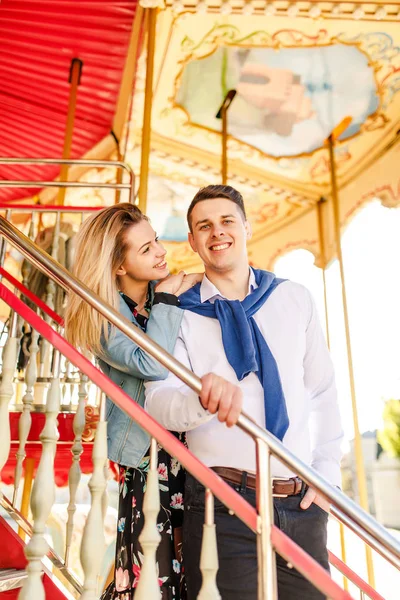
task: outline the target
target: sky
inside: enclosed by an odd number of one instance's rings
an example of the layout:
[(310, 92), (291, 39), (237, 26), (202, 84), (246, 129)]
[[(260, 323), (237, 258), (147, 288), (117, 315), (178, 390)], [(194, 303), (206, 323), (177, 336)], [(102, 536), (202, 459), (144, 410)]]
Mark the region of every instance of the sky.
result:
[[(342, 243), (351, 340), (360, 431), (375, 430), (381, 426), (384, 401), (390, 398), (400, 398), (400, 208), (392, 209), (383, 207), (379, 201), (373, 201), (357, 214), (343, 234)], [(337, 260), (327, 269), (328, 314), (331, 352), (335, 367), (339, 402), (344, 425), (345, 437), (350, 440), (353, 436), (353, 426), (339, 270)], [(307, 286), (315, 297), (322, 324), (325, 329), (325, 310), (324, 305), (322, 271), (314, 265), (314, 257), (309, 251), (296, 250), (278, 259), (274, 270), (277, 275), (297, 281)]]

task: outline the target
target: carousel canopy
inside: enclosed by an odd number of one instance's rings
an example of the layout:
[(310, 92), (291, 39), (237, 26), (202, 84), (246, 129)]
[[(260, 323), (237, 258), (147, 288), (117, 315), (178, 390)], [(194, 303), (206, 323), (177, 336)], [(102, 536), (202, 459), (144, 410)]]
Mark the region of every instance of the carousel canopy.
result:
[[(378, 196), (386, 206), (397, 206), (400, 201), (399, 159), (400, 101), (400, 15), (398, 2), (355, 3), (351, 2), (296, 2), (253, 0), (168, 0), (158, 14), (154, 62), (149, 192), (146, 209), (157, 231), (168, 247), (171, 267), (197, 269), (200, 263), (186, 242), (185, 213), (190, 200), (200, 186), (221, 182), (221, 120), (215, 117), (229, 89), (237, 92), (228, 112), (228, 182), (243, 193), (254, 234), (249, 244), (250, 261), (257, 267), (271, 268), (276, 257), (293, 248), (307, 248), (323, 265), (335, 256), (332, 216), (331, 162), (325, 139), (347, 118), (347, 126), (337, 138), (334, 150), (342, 226), (367, 201)], [(8, 33), (2, 52), (14, 53), (25, 61), (29, 74), (41, 65), (45, 95), (37, 79), (29, 84), (22, 67), (16, 80), (12, 65), (2, 61), (9, 88), (0, 118), (15, 125), (12, 147), (8, 138), (0, 149), (3, 155), (19, 154), (60, 155), (67, 108), (69, 64), (77, 54), (84, 61), (73, 155), (80, 156), (109, 131), (135, 6), (133, 2), (14, 2), (1, 3), (0, 16), (16, 11), (17, 19), (1, 20)], [(128, 131), (126, 159), (139, 174), (146, 71), (146, 47), (139, 60)], [(79, 203), (83, 194), (73, 192), (67, 198), (67, 203)], [(106, 204), (114, 199), (99, 192), (95, 196)], [(321, 253), (321, 232), (326, 243)], [(23, 91), (15, 98), (16, 86)], [(143, 6), (155, 3), (145, 0)]]
[[(279, 255), (293, 248), (307, 248), (320, 258), (317, 206), (321, 198), (328, 200), (323, 207), (326, 263), (334, 256), (331, 210), (331, 167), (326, 139), (347, 116), (349, 124), (336, 141), (335, 154), (343, 225), (365, 201), (378, 196), (387, 206), (399, 204), (399, 148), (396, 143), (400, 126), (400, 31), (398, 3), (357, 4), (346, 2), (276, 2), (223, 0), (222, 4), (215, 2), (176, 2), (159, 16), (155, 62), (157, 69), (153, 102), (151, 170), (153, 177), (147, 209), (158, 231), (168, 243), (175, 267), (197, 267), (198, 259), (183, 240), (186, 236), (185, 211), (194, 192), (201, 185), (221, 182), (221, 120), (215, 117), (229, 89), (237, 92), (228, 112), (228, 182), (243, 192), (253, 228), (253, 238), (249, 245), (250, 258), (256, 266), (268, 268)], [(133, 128), (130, 160), (137, 170), (141, 130)], [(132, 120), (140, 123), (139, 106)]]
[[(82, 63), (71, 154), (71, 158), (81, 158), (97, 144), (111, 131), (137, 3), (136, 0), (64, 0), (56, 2), (52, 0), (1, 0), (0, 12), (0, 157), (29, 157), (60, 158), (63, 152), (70, 93), (70, 72), (72, 59), (79, 59)], [(60, 170), (56, 167), (22, 166), (7, 167), (0, 165), (0, 179), (54, 179)], [(31, 195), (31, 190), (20, 188), (0, 188), (0, 201), (8, 201)]]

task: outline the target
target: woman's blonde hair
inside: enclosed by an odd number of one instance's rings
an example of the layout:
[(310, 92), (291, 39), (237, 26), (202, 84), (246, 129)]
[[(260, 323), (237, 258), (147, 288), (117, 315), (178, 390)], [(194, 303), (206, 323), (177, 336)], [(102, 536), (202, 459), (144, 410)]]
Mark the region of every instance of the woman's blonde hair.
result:
[[(119, 307), (119, 297), (117, 285), (117, 270), (125, 260), (128, 244), (126, 240), (126, 234), (130, 227), (148, 219), (136, 206), (128, 203), (121, 203), (102, 210), (92, 215), (84, 221), (77, 235), (74, 263), (72, 273), (104, 301), (111, 305), (117, 311)], [(109, 337), (108, 320), (77, 295), (71, 292), (68, 299), (65, 316), (65, 335), (70, 343), (84, 352), (88, 351), (99, 357), (102, 353), (101, 340), (102, 334), (107, 341)]]

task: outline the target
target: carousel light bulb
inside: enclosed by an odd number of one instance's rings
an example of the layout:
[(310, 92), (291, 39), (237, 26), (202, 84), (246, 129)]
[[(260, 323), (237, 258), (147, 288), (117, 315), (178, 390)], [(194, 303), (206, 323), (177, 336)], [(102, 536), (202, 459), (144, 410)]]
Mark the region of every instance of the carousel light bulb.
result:
[(332, 9), (331, 14), (335, 16), (336, 16), (340, 15), (341, 11), (340, 7), (339, 5), (335, 5)]
[(275, 6), (271, 3), (268, 3), (265, 8), (264, 11), (265, 16), (274, 16), (276, 12)]
[(310, 8), (309, 13), (310, 17), (314, 18), (315, 19), (321, 16), (321, 9), (318, 5), (314, 5)]
[(356, 7), (353, 13), (353, 18), (357, 20), (358, 20), (364, 17), (364, 10), (362, 9), (363, 8), (359, 6), (357, 7)]
[(385, 18), (387, 15), (386, 9), (383, 7), (381, 7), (376, 11), (375, 16), (377, 20), (381, 20)]
[(299, 11), (298, 7), (296, 4), (292, 4), (288, 7), (287, 12), (288, 16), (291, 17), (295, 17), (298, 15), (298, 11)]
[(246, 2), (244, 5), (242, 10), (243, 14), (249, 16), (253, 14), (254, 8), (251, 2)]
[(232, 7), (229, 1), (230, 0), (225, 0), (221, 5), (220, 9), (220, 13), (224, 15), (228, 15), (232, 13)]
[(205, 0), (199, 0), (199, 1), (196, 6), (196, 12), (200, 14), (203, 14), (207, 12), (207, 4)]

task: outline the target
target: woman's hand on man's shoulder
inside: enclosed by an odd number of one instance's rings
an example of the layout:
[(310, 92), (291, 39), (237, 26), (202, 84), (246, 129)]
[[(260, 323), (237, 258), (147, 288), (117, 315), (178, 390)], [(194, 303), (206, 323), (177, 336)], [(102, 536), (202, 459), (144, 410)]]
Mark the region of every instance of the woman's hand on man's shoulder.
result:
[(166, 278), (158, 283), (155, 288), (155, 292), (168, 293), (178, 296), (182, 294), (189, 289), (198, 283), (202, 281), (204, 273), (195, 273), (187, 274), (183, 271), (181, 271), (175, 275), (171, 275)]

